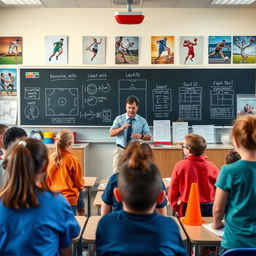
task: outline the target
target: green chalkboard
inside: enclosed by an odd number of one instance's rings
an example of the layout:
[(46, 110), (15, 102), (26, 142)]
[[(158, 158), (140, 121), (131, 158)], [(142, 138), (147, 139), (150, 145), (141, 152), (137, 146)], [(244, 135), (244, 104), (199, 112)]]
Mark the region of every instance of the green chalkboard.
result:
[(110, 126), (117, 115), (125, 112), (125, 99), (131, 95), (137, 96), (140, 101), (139, 114), (147, 119), (148, 123), (152, 126), (153, 120), (168, 120), (175, 121), (179, 118), (190, 123), (188, 125), (199, 124), (211, 124), (219, 126), (228, 126), (232, 124), (232, 120), (236, 117), (236, 94), (255, 94), (255, 69), (128, 69), (79, 69), (21, 68), (20, 73), (20, 119), (21, 125), (95, 126)]

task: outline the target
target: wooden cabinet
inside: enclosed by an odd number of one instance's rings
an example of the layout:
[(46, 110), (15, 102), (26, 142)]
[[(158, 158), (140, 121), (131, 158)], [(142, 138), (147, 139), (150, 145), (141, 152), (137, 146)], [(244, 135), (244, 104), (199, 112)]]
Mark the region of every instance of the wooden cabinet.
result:
[(216, 165), (219, 169), (225, 164), (225, 160), (226, 156), (229, 152), (232, 149), (207, 149), (205, 152), (205, 154), (208, 158), (208, 160), (216, 164)]

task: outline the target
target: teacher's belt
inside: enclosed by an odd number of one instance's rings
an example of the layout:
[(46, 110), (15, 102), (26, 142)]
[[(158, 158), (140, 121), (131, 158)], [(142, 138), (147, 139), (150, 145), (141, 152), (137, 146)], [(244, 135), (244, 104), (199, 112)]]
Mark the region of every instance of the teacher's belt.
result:
[(124, 149), (126, 148), (122, 146), (123, 145), (117, 144), (116, 143), (117, 147)]

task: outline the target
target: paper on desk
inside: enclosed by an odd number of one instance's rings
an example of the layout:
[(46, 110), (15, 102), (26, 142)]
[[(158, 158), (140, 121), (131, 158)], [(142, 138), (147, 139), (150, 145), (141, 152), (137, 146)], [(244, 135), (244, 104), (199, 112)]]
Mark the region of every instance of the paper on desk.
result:
[(192, 125), (193, 132), (194, 134), (198, 134), (204, 137), (204, 138), (207, 142), (208, 143), (215, 143), (215, 136), (214, 129), (214, 125)]
[(153, 120), (153, 141), (156, 142), (169, 142), (171, 141), (170, 124), (170, 120)]
[(212, 224), (214, 223), (205, 223), (207, 224), (202, 224), (203, 227), (207, 229), (211, 232), (220, 237), (222, 237), (224, 233), (224, 228), (218, 229), (216, 229), (212, 228)]
[(189, 134), (188, 133), (188, 122), (172, 122), (173, 142), (174, 143), (183, 143), (185, 135)]

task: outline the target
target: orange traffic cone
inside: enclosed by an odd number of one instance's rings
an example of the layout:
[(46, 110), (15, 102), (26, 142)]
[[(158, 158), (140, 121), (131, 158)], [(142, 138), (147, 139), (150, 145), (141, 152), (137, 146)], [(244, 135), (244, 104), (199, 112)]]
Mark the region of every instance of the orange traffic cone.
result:
[(206, 222), (202, 219), (201, 214), (200, 203), (199, 199), (198, 188), (197, 183), (192, 183), (191, 185), (189, 197), (187, 207), (185, 216), (181, 221), (183, 224), (195, 226), (199, 226)]

